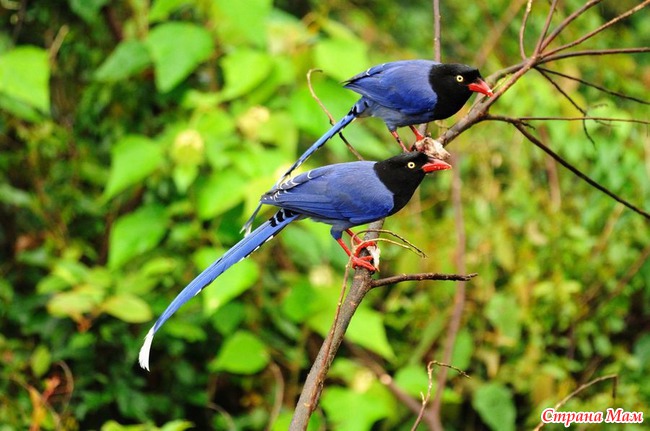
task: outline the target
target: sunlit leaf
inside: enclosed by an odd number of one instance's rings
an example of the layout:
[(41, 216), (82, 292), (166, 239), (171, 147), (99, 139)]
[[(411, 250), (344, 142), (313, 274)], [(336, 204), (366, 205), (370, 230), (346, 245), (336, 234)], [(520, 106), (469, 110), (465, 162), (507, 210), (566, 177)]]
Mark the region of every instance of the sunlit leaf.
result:
[(123, 321), (130, 323), (139, 323), (146, 322), (152, 319), (153, 315), (150, 307), (145, 301), (134, 295), (126, 292), (109, 297), (102, 305), (103, 310), (107, 313)]
[(238, 374), (254, 374), (264, 369), (268, 363), (270, 358), (268, 353), (266, 347), (258, 337), (247, 331), (238, 331), (226, 340), (221, 347), (216, 359), (210, 364), (209, 368), (213, 371), (225, 371)]
[(49, 369), (51, 365), (52, 359), (50, 350), (44, 345), (40, 343), (32, 353), (30, 360), (31, 369), (35, 376), (40, 377), (44, 375)]
[(211, 35), (206, 29), (195, 24), (180, 22), (168, 22), (157, 26), (150, 31), (145, 42), (153, 60), (155, 68), (155, 79), (157, 88), (162, 92), (168, 92), (191, 74), (197, 66), (205, 61), (211, 56), (214, 49), (214, 45)]
[(242, 201), (246, 193), (247, 187), (247, 183), (242, 181), (241, 174), (231, 169), (224, 172), (215, 172), (206, 179), (201, 181), (197, 181), (196, 191), (197, 199), (197, 213), (201, 219), (207, 219), (212, 218), (230, 209)]
[(149, 53), (145, 44), (137, 40), (128, 40), (120, 43), (104, 62), (100, 66), (95, 73), (95, 79), (106, 82), (120, 81), (141, 71), (151, 64)]
[(267, 38), (266, 26), (266, 21), (268, 16), (271, 11), (272, 4), (272, 0), (248, 0), (244, 2), (240, 1), (222, 0), (213, 0), (212, 5), (212, 13), (214, 21), (220, 23), (216, 27), (216, 31), (220, 39), (227, 44), (238, 46), (251, 42), (258, 46), (262, 46)]
[(162, 149), (158, 144), (143, 136), (135, 135), (129, 135), (122, 138), (113, 145), (111, 169), (104, 193), (104, 199), (109, 199), (129, 187), (142, 181), (157, 169), (162, 161)]
[(229, 100), (243, 95), (251, 91), (263, 81), (269, 74), (273, 65), (271, 57), (265, 52), (249, 49), (240, 49), (224, 57), (221, 62), (221, 66), (223, 70), (225, 83), (223, 90), (220, 96), (222, 100)]
[(133, 258), (154, 248), (161, 241), (167, 230), (167, 214), (163, 207), (156, 205), (152, 205), (142, 207), (134, 212), (125, 215), (119, 218), (114, 224), (111, 230), (109, 240), (109, 251), (108, 266), (113, 269), (120, 267)]
[(49, 85), (50, 69), (47, 51), (41, 48), (24, 45), (0, 54), (0, 92), (10, 97), (27, 104), (49, 114), (50, 104), (50, 89)]
[(477, 389), (473, 396), (472, 404), (479, 414), (482, 420), (494, 431), (508, 431), (515, 430), (515, 425), (516, 411), (513, 400), (511, 391), (500, 383), (495, 382), (485, 384)]

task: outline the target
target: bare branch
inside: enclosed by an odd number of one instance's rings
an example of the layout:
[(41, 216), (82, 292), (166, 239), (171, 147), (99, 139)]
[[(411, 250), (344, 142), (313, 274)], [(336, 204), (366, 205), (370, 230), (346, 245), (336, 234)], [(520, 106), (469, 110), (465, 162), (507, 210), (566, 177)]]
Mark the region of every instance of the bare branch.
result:
[(650, 4), (650, 0), (645, 0), (644, 2), (629, 10), (624, 13), (617, 16), (611, 20), (592, 31), (574, 41), (567, 44), (561, 46), (544, 54), (547, 56), (551, 56), (556, 53), (578, 45), (594, 36), (620, 21), (626, 18), (639, 11), (649, 4)]
[(528, 0), (520, 28), (519, 35), (519, 43), (520, 53), (522, 60), (526, 60), (528, 56), (525, 51), (525, 46), (524, 42), (525, 30), (527, 25), (528, 19), (532, 10), (532, 0)]
[(540, 33), (539, 39), (533, 54), (534, 57), (538, 56), (542, 50), (543, 43), (551, 23), (554, 14), (557, 6), (557, 0), (553, 0), (546, 18), (546, 21), (542, 30)]
[(575, 11), (562, 21), (558, 26), (546, 39), (542, 44), (541, 50), (544, 50), (569, 24), (589, 9), (594, 6), (601, 2), (603, 0), (590, 0), (582, 6), (582, 7)]
[(419, 273), (415, 274), (403, 274), (370, 281), (371, 288), (374, 288), (392, 284), (396, 284), (401, 282), (410, 281), (437, 280), (442, 281), (468, 281), (477, 276), (477, 273), (471, 273), (466, 275), (458, 274), (428, 273)]
[(596, 89), (607, 94), (624, 99), (634, 101), (639, 103), (644, 104), (650, 105), (650, 101), (647, 101), (618, 92), (613, 91), (580, 78), (569, 75), (549, 69), (540, 67), (536, 67), (536, 70), (559, 76), (564, 78), (578, 82), (582, 84)]
[(490, 115), (488, 119), (507, 122), (513, 125), (532, 143), (541, 149), (562, 165), (591, 186), (604, 193), (616, 201), (623, 204), (630, 209), (648, 219), (650, 219), (650, 213), (638, 207), (627, 201), (589, 177), (556, 153), (544, 144), (527, 130), (525, 124), (513, 118), (507, 117)]
[(434, 22), (433, 20), (434, 37), (433, 42), (434, 60), (440, 62), (441, 60), (441, 18), (439, 0), (433, 0), (433, 14)]

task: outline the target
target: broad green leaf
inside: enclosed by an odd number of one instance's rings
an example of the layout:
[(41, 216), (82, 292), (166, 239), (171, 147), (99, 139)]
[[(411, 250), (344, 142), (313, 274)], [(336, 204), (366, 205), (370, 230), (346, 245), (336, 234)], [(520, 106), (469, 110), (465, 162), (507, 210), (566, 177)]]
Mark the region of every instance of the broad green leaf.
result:
[(219, 23), (215, 28), (220, 40), (230, 45), (239, 46), (252, 42), (258, 46), (263, 46), (267, 38), (267, 19), (272, 7), (272, 0), (251, 0), (243, 1), (221, 0), (213, 0), (212, 17), (215, 22)]
[(149, 11), (148, 18), (150, 23), (166, 20), (169, 16), (172, 13), (186, 5), (194, 4), (192, 0), (155, 0), (152, 5)]
[(239, 203), (242, 202), (246, 193), (247, 185), (246, 181), (243, 181), (240, 173), (231, 169), (220, 172), (214, 172), (206, 179), (201, 181), (197, 181), (196, 190), (197, 201), (196, 203), (198, 216), (203, 220), (212, 218), (230, 209)]
[(223, 70), (225, 84), (222, 92), (220, 96), (222, 100), (229, 100), (246, 94), (262, 83), (272, 70), (273, 62), (269, 54), (264, 52), (251, 49), (239, 49), (224, 57), (220, 62)]
[(493, 431), (511, 431), (515, 430), (516, 409), (512, 397), (511, 391), (500, 383), (487, 383), (476, 390), (473, 397), (472, 404), (481, 417), (482, 421), (488, 425)]
[(152, 63), (146, 46), (143, 42), (136, 40), (129, 40), (120, 43), (104, 62), (98, 68), (94, 76), (96, 80), (107, 82), (113, 82), (122, 80), (131, 76), (143, 70)]
[(52, 360), (52, 356), (50, 350), (44, 345), (40, 343), (32, 353), (30, 360), (30, 363), (32, 371), (36, 377), (40, 377), (44, 375), (49, 369), (51, 365)]
[(395, 412), (395, 407), (389, 395), (381, 393), (387, 391), (375, 382), (367, 391), (360, 392), (340, 387), (328, 387), (324, 392), (321, 403), (327, 415), (336, 425), (335, 429), (339, 431), (366, 431), (372, 429), (373, 424), (377, 421), (384, 418), (391, 417)]
[(210, 58), (214, 48), (213, 41), (209, 32), (204, 28), (194, 24), (181, 22), (168, 22), (157, 26), (150, 32), (145, 42), (153, 59), (155, 70), (155, 79), (158, 90), (164, 93), (169, 91), (190, 75), (198, 65)]
[(130, 293), (125, 292), (109, 297), (102, 305), (103, 310), (107, 313), (119, 319), (128, 323), (139, 323), (146, 322), (152, 319), (153, 315), (150, 306), (140, 298)]
[(0, 92), (8, 96), (49, 114), (50, 107), (50, 89), (49, 84), (50, 70), (47, 50), (32, 46), (21, 46), (0, 55)]
[(114, 224), (111, 230), (109, 238), (109, 253), (108, 264), (109, 268), (114, 269), (121, 267), (131, 259), (156, 247), (162, 239), (167, 230), (167, 214), (163, 207), (156, 205), (152, 205), (139, 208), (134, 212), (121, 216)]
[[(375, 352), (387, 359), (393, 359), (395, 356), (391, 346), (388, 341), (383, 323), (383, 318), (382, 314), (374, 310), (360, 307), (356, 312), (354, 317), (351, 322), (345, 336), (349, 340), (354, 342), (359, 345)], [(334, 317), (334, 308), (328, 307), (327, 309), (315, 314), (309, 319), (308, 324), (319, 333), (324, 336), (328, 333)]]
[(120, 139), (112, 148), (112, 158), (111, 168), (108, 181), (104, 193), (103, 198), (107, 200), (129, 187), (142, 181), (155, 171), (159, 166), (163, 159), (161, 146), (149, 139), (139, 135), (129, 135)]
[(175, 420), (170, 422), (169, 422), (164, 425), (160, 428), (160, 431), (183, 431), (194, 428), (194, 423), (184, 420)]
[(94, 23), (97, 19), (99, 15), (101, 8), (109, 2), (109, 0), (68, 0), (71, 9), (85, 21), (88, 23)]
[(394, 378), (396, 384), (412, 396), (419, 397), (421, 393), (426, 393), (429, 382), (426, 366), (421, 364), (416, 364), (412, 365), (408, 365), (399, 369)]
[(265, 346), (259, 338), (250, 332), (241, 330), (235, 333), (224, 342), (215, 360), (209, 366), (210, 371), (225, 371), (240, 374), (254, 374), (264, 369), (269, 362), (270, 358)]
[(88, 313), (94, 310), (96, 306), (100, 303), (102, 295), (84, 288), (56, 294), (48, 301), (47, 309), (50, 314), (57, 317), (69, 317), (77, 321), (81, 319), (84, 313)]
[(329, 75), (340, 81), (346, 80), (368, 68), (369, 64), (367, 53), (367, 45), (361, 40), (354, 38), (336, 38), (334, 39), (324, 39), (317, 44), (314, 49), (314, 53), (316, 66)]

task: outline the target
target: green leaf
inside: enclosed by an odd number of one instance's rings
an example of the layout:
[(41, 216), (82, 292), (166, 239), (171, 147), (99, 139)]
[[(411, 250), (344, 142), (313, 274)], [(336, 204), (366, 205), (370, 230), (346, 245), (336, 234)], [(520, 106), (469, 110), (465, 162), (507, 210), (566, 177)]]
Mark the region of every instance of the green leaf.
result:
[(49, 369), (51, 365), (52, 359), (51, 353), (48, 348), (44, 345), (40, 344), (36, 348), (32, 353), (30, 360), (30, 363), (32, 371), (36, 377), (40, 377), (44, 375)]
[[(377, 311), (371, 309), (360, 307), (356, 312), (345, 335), (346, 339), (354, 342), (359, 345), (375, 352), (387, 359), (394, 359), (395, 356), (391, 346), (388, 341), (383, 323), (383, 316)], [(309, 326), (325, 337), (328, 333), (335, 313), (334, 308), (328, 307), (317, 314), (312, 315), (308, 322)]]
[(134, 212), (120, 217), (114, 224), (111, 230), (109, 238), (109, 252), (108, 265), (112, 270), (120, 267), (133, 258), (150, 250), (157, 246), (167, 231), (167, 215), (165, 210), (162, 206), (156, 205), (151, 205), (140, 208)]
[(367, 45), (361, 40), (354, 38), (337, 38), (333, 39), (324, 39), (317, 44), (314, 49), (314, 54), (316, 67), (321, 69), (329, 75), (340, 81), (346, 80), (368, 68)]
[(412, 396), (419, 397), (421, 393), (426, 393), (429, 381), (427, 371), (425, 366), (421, 364), (415, 364), (413, 365), (408, 365), (399, 369), (394, 378), (396, 384)]
[(140, 323), (150, 321), (153, 316), (150, 306), (140, 298), (130, 293), (122, 293), (109, 297), (102, 305), (103, 311), (119, 319), (128, 323)]
[(266, 347), (258, 337), (247, 331), (238, 331), (226, 340), (220, 350), (216, 358), (209, 366), (210, 371), (225, 371), (240, 374), (254, 374), (264, 369), (269, 362), (269, 356)]
[(108, 3), (109, 0), (68, 0), (71, 9), (79, 16), (88, 23), (93, 23), (97, 20), (100, 11), (103, 6)]
[(325, 391), (322, 398), (322, 405), (328, 416), (336, 425), (335, 429), (339, 431), (366, 431), (372, 429), (374, 423), (379, 420), (384, 418), (391, 417), (395, 411), (394, 403), (392, 402), (389, 394), (385, 394), (386, 389), (381, 387), (376, 381), (368, 390), (361, 392), (340, 387), (328, 387)]
[[(229, 100), (246, 94), (250, 92), (264, 81), (271, 72), (273, 65), (273, 61), (269, 54), (264, 52), (250, 49), (238, 49), (221, 60), (225, 83), (223, 90), (220, 96), (222, 100)], [(234, 3), (242, 3), (240, 2), (231, 2)]]
[(487, 424), (492, 430), (499, 431), (510, 431), (515, 430), (516, 411), (510, 390), (499, 383), (487, 383), (476, 390), (473, 397), (472, 404), (479, 414), (483, 422)]
[(197, 212), (199, 217), (204, 220), (212, 218), (223, 213), (243, 201), (246, 194), (247, 186), (246, 181), (242, 181), (241, 174), (231, 169), (230, 170), (219, 172), (214, 172), (206, 179), (197, 182), (196, 190), (197, 196)]
[(104, 293), (85, 288), (79, 288), (72, 291), (55, 294), (48, 302), (47, 309), (50, 314), (57, 317), (69, 317), (77, 321), (81, 319), (83, 314), (88, 313), (94, 310), (96, 306), (100, 303)]
[(113, 146), (111, 156), (112, 162), (108, 181), (104, 192), (103, 199), (107, 200), (124, 190), (130, 186), (139, 183), (153, 173), (159, 166), (163, 160), (162, 149), (158, 144), (143, 136), (137, 135), (130, 135), (122, 138)]
[(190, 0), (155, 0), (152, 5), (148, 15), (149, 22), (152, 23), (166, 20), (169, 16), (169, 15), (182, 7), (194, 3)]
[(214, 48), (213, 41), (209, 32), (204, 28), (194, 24), (181, 22), (168, 22), (157, 26), (150, 32), (145, 42), (153, 60), (155, 68), (155, 79), (158, 90), (164, 93), (170, 91), (193, 72), (198, 65), (210, 58)]
[(129, 40), (120, 43), (104, 62), (100, 66), (96, 71), (94, 76), (98, 81), (109, 82), (120, 81), (138, 73), (151, 64), (149, 53), (145, 44), (137, 40)]
[(8, 96), (49, 114), (50, 107), (50, 91), (49, 84), (50, 70), (47, 50), (32, 46), (21, 46), (0, 55), (0, 92)]
[(272, 0), (251, 0), (243, 1), (221, 0), (213, 0), (212, 19), (220, 24), (214, 27), (221, 41), (234, 46), (240, 46), (251, 42), (259, 46), (264, 46), (267, 36), (267, 20), (272, 8)]

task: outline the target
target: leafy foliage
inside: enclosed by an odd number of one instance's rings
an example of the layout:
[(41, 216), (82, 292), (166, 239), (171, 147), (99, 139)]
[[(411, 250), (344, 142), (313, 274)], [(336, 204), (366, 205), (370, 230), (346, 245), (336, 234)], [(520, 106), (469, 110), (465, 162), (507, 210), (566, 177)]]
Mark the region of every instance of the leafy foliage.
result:
[[(123, 2), (62, 0), (24, 3), (25, 10), (3, 10), (0, 34), (0, 330), (0, 422), (5, 429), (98, 429), (102, 430), (267, 429), (285, 429), (315, 349), (329, 328), (340, 291), (346, 260), (324, 226), (306, 222), (288, 227), (280, 236), (225, 274), (167, 323), (154, 343), (151, 374), (136, 367), (137, 351), (150, 323), (185, 284), (240, 238), (239, 229), (262, 194), (307, 145), (327, 129), (327, 119), (308, 91), (305, 73), (316, 66), (324, 73), (312, 75), (314, 90), (335, 118), (341, 117), (356, 99), (339, 82), (375, 63), (403, 58), (430, 57), (430, 2), (308, 2), (159, 0)], [(466, 370), (473, 378), (451, 377), (443, 391), (443, 423), (450, 429), (519, 429), (535, 426), (541, 412), (596, 375), (619, 374), (616, 400), (608, 387), (594, 386), (569, 402), (567, 410), (602, 410), (614, 404), (632, 411), (650, 405), (648, 314), (650, 277), (648, 221), (622, 208), (557, 166), (505, 124), (481, 123), (448, 148), (459, 156), (468, 271), (480, 273), (468, 286), (462, 328), (456, 340), (452, 364)], [(427, 387), (426, 363), (441, 356), (455, 284), (422, 282), (375, 289), (351, 324), (347, 340), (359, 347), (342, 350), (310, 429), (410, 429), (415, 417), (366, 365), (369, 360), (381, 365), (401, 389), (416, 399)], [(558, 152), (602, 183), (644, 208), (649, 208), (647, 126), (627, 122), (534, 122)], [(400, 248), (382, 244), (382, 275), (424, 271), (455, 272), (455, 216), (449, 198), (450, 174), (427, 179), (414, 203), (385, 226), (414, 242), (429, 255), (425, 260)], [(512, 19), (511, 1), (493, 0), (479, 4), (443, 3), (443, 59), (478, 64), (485, 75), (519, 60), (519, 19)], [(557, 70), (626, 94), (647, 97), (649, 60), (647, 56), (618, 55), (557, 62)], [(540, 74), (530, 73), (500, 100), (494, 111), (520, 116), (581, 116)], [(592, 115), (647, 120), (647, 106), (568, 80), (558, 80)], [(369, 118), (347, 128), (346, 136), (365, 157), (378, 159), (398, 151), (382, 124)], [(637, 14), (589, 42), (595, 47), (649, 45), (647, 15)], [(583, 17), (562, 38), (576, 38), (604, 23), (631, 2), (618, 2)], [(353, 158), (337, 139), (308, 161), (309, 167)], [(544, 13), (533, 9), (525, 42), (530, 47), (544, 24)], [(566, 10), (576, 10), (583, 2), (571, 0)]]

